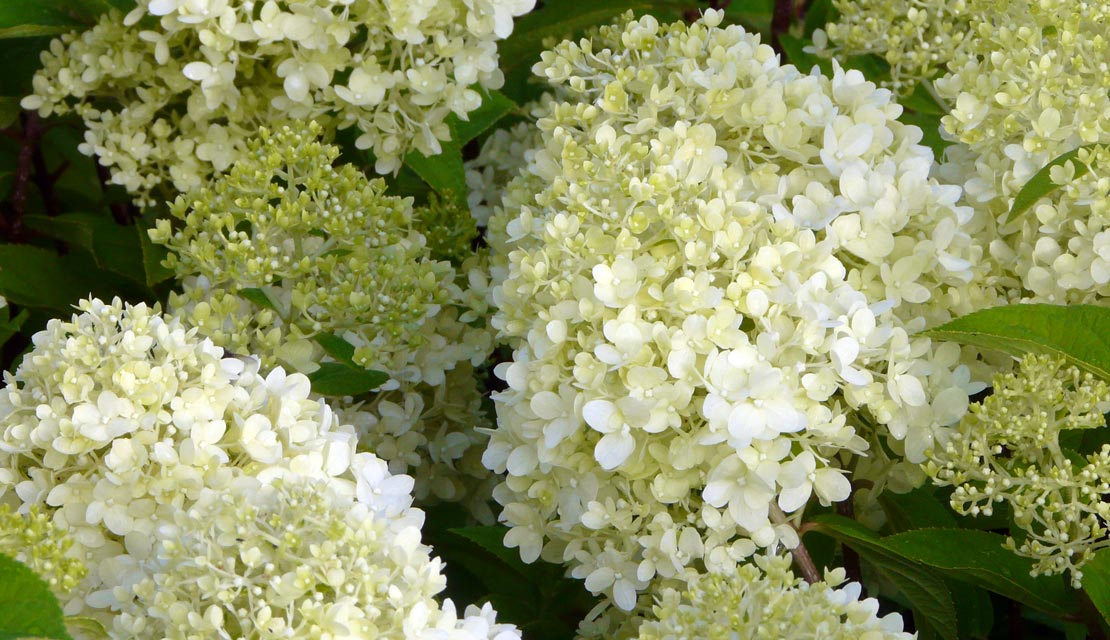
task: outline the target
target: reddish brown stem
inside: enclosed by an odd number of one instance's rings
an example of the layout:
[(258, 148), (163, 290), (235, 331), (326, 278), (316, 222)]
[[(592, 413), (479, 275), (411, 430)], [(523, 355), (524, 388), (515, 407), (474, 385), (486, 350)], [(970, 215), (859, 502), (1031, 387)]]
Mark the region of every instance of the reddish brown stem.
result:
[(796, 17), (795, 6), (794, 0), (775, 0), (771, 23), (772, 46), (780, 53), (784, 52), (783, 51), (780, 40), (782, 35), (787, 33)]

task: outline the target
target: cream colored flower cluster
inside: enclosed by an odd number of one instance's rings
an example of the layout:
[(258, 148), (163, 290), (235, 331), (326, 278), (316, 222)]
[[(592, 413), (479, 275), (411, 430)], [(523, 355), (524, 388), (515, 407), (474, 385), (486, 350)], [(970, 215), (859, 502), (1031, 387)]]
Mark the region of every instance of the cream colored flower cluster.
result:
[(452, 135), (445, 120), (450, 113), (464, 119), (481, 104), (480, 88), (495, 89), (503, 84), (495, 43), (512, 33), (513, 19), (531, 10), (535, 0), (341, 0), (143, 0), (125, 17), (110, 12), (92, 29), (57, 39), (43, 56), (44, 67), (34, 78), (34, 92), (22, 105), (45, 115), (75, 111), (87, 124), (86, 140), (81, 150), (112, 169), (113, 180), (144, 200), (162, 183), (171, 183), (179, 192), (194, 189), (212, 173), (223, 171), (246, 152), (246, 142), (260, 124), (291, 120), (320, 119), (329, 129), (355, 127), (360, 133), (356, 145), (374, 152), (379, 173), (394, 172), (410, 149), (434, 156)]
[(903, 620), (897, 612), (878, 617), (879, 602), (873, 598), (860, 599), (861, 588), (858, 583), (846, 583), (843, 568), (826, 572), (824, 581), (809, 584), (792, 573), (790, 557), (758, 555), (753, 562), (724, 572), (696, 576), (684, 590), (665, 589), (654, 607), (654, 618), (639, 626), (639, 640), (682, 640), (694, 638), (712, 640), (792, 638), (799, 640), (910, 640), (916, 635), (903, 631)]
[(970, 35), (971, 14), (967, 0), (832, 0), (838, 14), (837, 20), (812, 34), (816, 53), (827, 56), (875, 54), (883, 58), (889, 66), (890, 79), (886, 83), (893, 91), (904, 94), (911, 93), (919, 83), (930, 81), (945, 71), (945, 65), (974, 40)]
[(1104, 412), (1110, 410), (1110, 385), (1065, 364), (1062, 358), (1030, 355), (1022, 359), (1019, 372), (995, 375), (993, 394), (974, 407), (943, 446), (936, 448), (924, 468), (937, 484), (955, 486), (950, 505), (960, 514), (992, 514), (995, 503), (1008, 503), (1013, 509), (1014, 521), (1028, 536), (1019, 543), (1009, 537), (1006, 544), (1018, 554), (1036, 560), (1034, 575), (1069, 573), (1074, 587), (1081, 588), (1082, 566), (1097, 550), (1110, 547), (1110, 482), (1110, 444), (1087, 456), (1069, 455), (1060, 439), (1067, 430), (1105, 428)]
[[(171, 295), (170, 309), (219, 345), (237, 353), (258, 354), (266, 367), (279, 363), (310, 374), (326, 356), (320, 338), (343, 339), (351, 345), (355, 363), (391, 374), (374, 399), (343, 418), (359, 427), (362, 444), (390, 462), (392, 471), (416, 476), (418, 498), (471, 499), (478, 513), (488, 514), (484, 499), (475, 490), (488, 483), (488, 474), (477, 461), (486, 438), (475, 429), (488, 423), (480, 407), (481, 386), (473, 368), (482, 364), (492, 349), (492, 331), (485, 326), (487, 287), (484, 260), (468, 248), (475, 228), (468, 215), (436, 200), (415, 214), (410, 199), (386, 195), (383, 180), (369, 180), (351, 165), (333, 166), (339, 149), (319, 142), (320, 126), (312, 122), (302, 130), (287, 126), (273, 132), (264, 129), (248, 143), (248, 154), (207, 187), (178, 199), (171, 211), (183, 224), (176, 228), (162, 219), (150, 237), (172, 249), (168, 263), (183, 279), (185, 292)], [(454, 258), (460, 266), (436, 258)]]
[(413, 479), (389, 473), (386, 463), (371, 453), (356, 453), (354, 428), (341, 424), (326, 403), (311, 399), (308, 378), (276, 368), (263, 378), (254, 359), (225, 357), (222, 350), (151, 307), (85, 300), (70, 321), (53, 320), (33, 339), (34, 347), (0, 393), (0, 487), (27, 508), (42, 508), (52, 514), (52, 523), (70, 536), (90, 575), (67, 595), (66, 613), (96, 616), (118, 638), (149, 637), (188, 638), (199, 629), (212, 637), (418, 637), (427, 628), (449, 628), (461, 638), (517, 638), (515, 629), (494, 624), (492, 609), (470, 611), (460, 620), (449, 603), (442, 610), (432, 597), (444, 587), (440, 563), (419, 540), (423, 514), (411, 507)]
[(904, 60), (932, 61), (918, 66), (921, 78), (940, 70), (934, 86), (952, 109), (943, 120), (943, 134), (960, 143), (949, 149), (949, 164), (939, 174), (965, 188), (967, 202), (978, 210), (982, 237), (991, 237), (990, 256), (995, 266), (990, 280), (1010, 290), (1012, 300), (1064, 303), (1093, 302), (1110, 294), (1110, 220), (1107, 216), (1106, 159), (1102, 149), (1090, 150), (1091, 156), (1074, 164), (1094, 165), (1095, 170), (1078, 178), (1062, 168), (1052, 176), (1068, 187), (1036, 202), (1021, 216), (1013, 220), (1007, 215), (1019, 191), (1051, 160), (1083, 146), (1110, 143), (1106, 115), (1110, 110), (1110, 99), (1105, 91), (1110, 75), (1105, 61), (1110, 53), (1104, 34), (1110, 21), (1110, 2), (1057, 0), (926, 2), (911, 0), (900, 2), (840, 2), (841, 19), (827, 27), (830, 37), (847, 51), (885, 51), (896, 77)]
[(968, 203), (984, 212), (992, 223), (984, 232), (995, 238), (990, 247), (996, 277), (1023, 300), (1057, 303), (1093, 302), (1110, 294), (1110, 218), (1105, 177), (1105, 152), (1096, 150), (1084, 163), (1103, 167), (1078, 179), (1061, 168), (1053, 177), (1072, 186), (1035, 202), (1027, 212), (1010, 221), (1007, 215), (1018, 193), (1040, 169), (1056, 157), (1085, 145), (1110, 143), (1106, 114), (1110, 112), (1108, 46), (1105, 36), (1110, 19), (1110, 2), (1057, 0), (1006, 2), (972, 0), (969, 7), (973, 17), (970, 42), (949, 64), (949, 72), (935, 82), (938, 91), (953, 107), (943, 121), (944, 133), (961, 143), (950, 150), (951, 165), (945, 172), (964, 185)]
[(983, 250), (965, 232), (969, 209), (954, 206), (960, 190), (931, 181), (932, 153), (918, 143), (922, 133), (895, 120), (901, 109), (858, 73), (840, 70), (831, 79), (780, 64), (772, 49), (738, 27), (719, 28), (723, 13), (710, 11), (697, 23), (660, 26), (651, 16), (602, 29), (594, 39), (562, 43), (533, 68), (555, 88), (556, 98), (539, 122), (541, 142), (489, 224), (490, 241), (500, 260), (494, 323), (516, 351), (497, 371), (509, 388), (495, 395), (499, 424), (483, 461), (507, 478), (494, 494), (511, 529), (505, 541), (529, 562), (540, 556), (567, 563), (588, 589), (631, 611), (639, 593), (657, 582), (680, 583), (691, 566), (720, 570), (762, 548), (796, 541), (786, 513), (797, 517), (813, 498), (826, 505), (849, 497), (846, 463), (880, 437), (917, 462), (931, 446), (934, 429), (960, 420), (975, 389), (956, 345), (937, 346), (913, 334), (927, 325), (979, 307), (992, 293), (974, 287)]

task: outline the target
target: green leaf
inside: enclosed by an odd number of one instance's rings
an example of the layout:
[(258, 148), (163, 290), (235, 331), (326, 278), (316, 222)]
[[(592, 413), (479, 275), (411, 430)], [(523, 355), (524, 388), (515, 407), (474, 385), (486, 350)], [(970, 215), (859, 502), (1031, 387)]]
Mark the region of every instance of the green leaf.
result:
[(260, 288), (240, 288), (236, 294), (262, 308), (275, 310), (276, 312), (277, 308), (264, 290)]
[(1096, 554), (1084, 564), (1082, 569), (1083, 575), (1082, 585), (1084, 591), (1104, 620), (1110, 623), (1110, 550), (1104, 549)]
[(477, 89), (482, 96), (482, 102), (480, 107), (474, 111), (469, 113), (465, 121), (454, 116), (448, 119), (452, 127), (452, 137), (454, 142), (461, 146), (472, 140), (495, 124), (502, 118), (518, 108), (515, 102), (499, 91), (491, 90)]
[(897, 119), (904, 124), (918, 127), (922, 132), (922, 139), (919, 143), (932, 149), (935, 158), (941, 158), (946, 148), (953, 143), (944, 139), (940, 134), (940, 116), (926, 113), (905, 111)]
[(5, 129), (11, 127), (18, 121), (21, 108), (20, 105), (20, 98), (13, 96), (0, 97), (0, 129)]
[(343, 363), (322, 363), (318, 370), (308, 375), (313, 391), (326, 396), (355, 396), (374, 390), (390, 379), (387, 373), (371, 370)]
[(955, 528), (957, 524), (953, 512), (935, 494), (935, 489), (930, 486), (924, 486), (904, 494), (895, 494), (889, 491), (883, 492), (878, 499), (885, 512), (893, 530), (898, 532), (927, 527), (948, 527)]
[[(1058, 184), (1051, 179), (1050, 173), (1053, 168), (1075, 160), (1081, 150), (1094, 148), (1098, 145), (1084, 145), (1058, 156), (1038, 171), (1021, 189), (1015, 197), (1010, 209), (1002, 221), (1003, 224), (1015, 219), (1029, 209), (1042, 198), (1051, 194), (1066, 185)], [(1086, 164), (1076, 161), (1074, 165), (1074, 178), (1080, 178), (1088, 172), (1089, 168)]]
[(14, 335), (18, 333), (29, 317), (29, 311), (23, 310), (14, 318), (10, 318), (10, 307), (4, 307), (0, 312), (1, 319), (0, 320), (0, 346), (8, 342)]
[(1110, 380), (1110, 309), (1091, 305), (1077, 305), (1020, 304), (990, 308), (972, 313), (924, 333), (935, 340), (948, 340), (979, 347), (1020, 355), (1029, 352), (1044, 353), (1061, 356), (1071, 363), (1106, 380)]
[(60, 640), (71, 640), (65, 627), (62, 609), (46, 583), (30, 569), (13, 559), (0, 554), (0, 640), (13, 640), (30, 637)]
[(1074, 596), (1068, 592), (1063, 578), (1059, 576), (1031, 577), (1032, 562), (1003, 548), (1004, 537), (998, 534), (970, 529), (945, 529), (933, 528), (915, 530), (883, 538), (881, 544), (887, 549), (904, 557), (943, 571), (948, 577), (981, 587), (1048, 613), (1072, 612), (1077, 608)]
[(465, 176), (465, 171), (461, 151), (461, 147), (453, 143), (442, 143), (442, 152), (435, 156), (426, 156), (418, 151), (412, 151), (405, 156), (404, 163), (416, 173), (430, 186), (438, 193), (465, 206), (467, 190)]
[(406, 155), (404, 163), (438, 193), (465, 207), (467, 190), (462, 152), (463, 146), (517, 108), (516, 103), (500, 92), (478, 89), (482, 96), (482, 106), (469, 114), (465, 121), (452, 114), (447, 120), (452, 139), (441, 143), (441, 153), (434, 156), (427, 156), (415, 150)]
[(140, 238), (107, 215), (88, 213), (69, 213), (53, 217), (37, 215), (26, 216), (23, 221), (26, 226), (47, 236), (81, 248), (89, 252), (99, 267), (135, 281), (144, 285), (146, 281), (143, 252)]
[(151, 212), (136, 222), (135, 228), (138, 234), (143, 264), (143, 269), (147, 286), (152, 287), (175, 276), (175, 272), (164, 265), (168, 252), (165, 246), (154, 243), (150, 238), (148, 232), (155, 223), (155, 215)]
[(110, 297), (113, 293), (130, 297), (142, 298), (141, 292), (136, 291), (135, 287), (98, 269), (89, 255), (77, 250), (61, 256), (52, 251), (29, 245), (0, 245), (0, 293), (12, 303), (22, 306), (66, 312), (80, 299), (93, 295)]
[(985, 640), (989, 637), (994, 624), (994, 617), (993, 606), (990, 595), (987, 590), (954, 580), (949, 579), (944, 582), (951, 593), (957, 609), (959, 635), (960, 639), (971, 638), (979, 640)]
[(823, 74), (831, 75), (833, 71), (831, 60), (805, 52), (804, 47), (808, 45), (811, 41), (788, 34), (781, 34), (779, 40), (787, 61), (804, 73), (808, 73), (815, 66), (819, 67)]
[(926, 627), (937, 636), (946, 640), (956, 640), (958, 623), (956, 606), (943, 579), (927, 567), (888, 549), (884, 544), (884, 539), (854, 520), (831, 514), (816, 516), (812, 522), (817, 525), (815, 530), (834, 538), (853, 549), (876, 571), (884, 578), (894, 584), (910, 604), (914, 612), (914, 621), (919, 630)]
[(355, 365), (354, 360), (355, 347), (344, 339), (333, 334), (320, 333), (313, 338), (324, 350), (328, 355), (346, 364)]
[(134, 0), (56, 0), (52, 1), (38, 0), (3, 0), (0, 4), (0, 39), (9, 38), (23, 38), (41, 36), (51, 36), (90, 26), (98, 16), (114, 8), (126, 12), (135, 5)]
[(516, 567), (515, 572), (525, 575), (529, 566), (522, 561), (518, 550), (504, 545), (504, 537), (510, 530), (503, 526), (472, 526), (474, 527), (453, 528), (449, 530), (451, 533), (465, 538), (506, 563), (508, 565)]

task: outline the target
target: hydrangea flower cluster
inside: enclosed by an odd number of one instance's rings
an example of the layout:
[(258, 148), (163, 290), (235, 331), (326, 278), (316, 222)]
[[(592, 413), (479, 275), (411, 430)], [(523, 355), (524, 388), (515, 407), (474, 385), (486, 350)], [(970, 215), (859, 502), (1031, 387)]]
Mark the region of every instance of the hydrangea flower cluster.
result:
[[(444, 587), (439, 565), (419, 539), (423, 514), (411, 507), (413, 478), (389, 473), (386, 463), (371, 453), (355, 453), (356, 434), (324, 402), (311, 399), (308, 378), (276, 368), (263, 378), (256, 359), (236, 359), (153, 307), (84, 300), (70, 322), (54, 319), (34, 337), (34, 346), (0, 394), (0, 492), (12, 489), (23, 509), (41, 508), (52, 514), (52, 523), (72, 537), (77, 558), (83, 558), (90, 575), (67, 596), (66, 613), (96, 616), (120, 639), (158, 632), (169, 638), (187, 638), (197, 628), (225, 637), (259, 638), (310, 630), (313, 637), (366, 637), (416, 637), (427, 628), (448, 628), (460, 638), (517, 638), (516, 630), (494, 623), (492, 609), (472, 611), (459, 620), (450, 604), (441, 609), (432, 597)], [(345, 591), (348, 574), (365, 588)], [(332, 558), (351, 560), (361, 558), (338, 567)], [(211, 605), (199, 612), (193, 608), (199, 601)]]
[(711, 10), (697, 23), (660, 26), (651, 16), (601, 29), (595, 39), (562, 43), (533, 68), (554, 87), (557, 96), (539, 122), (541, 141), (489, 224), (490, 241), (498, 256), (495, 324), (515, 349), (512, 360), (497, 369), (509, 388), (495, 395), (499, 423), (483, 461), (508, 476), (494, 494), (511, 529), (504, 540), (529, 562), (539, 557), (566, 562), (590, 590), (631, 611), (640, 592), (656, 581), (682, 581), (689, 567), (719, 570), (764, 547), (797, 542), (786, 513), (797, 517), (812, 498), (826, 504), (846, 499), (851, 489), (844, 465), (879, 437), (921, 462), (937, 427), (959, 421), (976, 386), (955, 345), (936, 346), (915, 331), (981, 305), (994, 294), (975, 285), (983, 250), (964, 230), (970, 210), (955, 206), (960, 190), (929, 179), (932, 152), (917, 144), (922, 133), (895, 120), (901, 109), (859, 73), (840, 70), (831, 79), (780, 64), (773, 50), (737, 26), (718, 27), (724, 14)]
[[(938, 68), (936, 62), (948, 62), (934, 83), (940, 98), (953, 107), (943, 119), (942, 134), (960, 143), (948, 148), (948, 163), (937, 174), (964, 187), (966, 202), (977, 210), (973, 232), (992, 239), (989, 256), (994, 265), (989, 281), (1008, 290), (1011, 300), (1080, 304), (1110, 295), (1110, 227), (1106, 214), (1105, 168), (1080, 176), (1061, 169), (1056, 181), (1070, 186), (1038, 201), (1029, 212), (1012, 221), (1007, 215), (1018, 192), (1038, 171), (1056, 157), (1085, 145), (1110, 143), (1105, 123), (1110, 101), (1104, 90), (1110, 74), (1103, 62), (1108, 54), (1104, 35), (1110, 12), (1110, 2), (960, 0), (942, 3), (894, 2), (840, 2), (840, 21), (827, 26), (829, 36), (847, 51), (885, 51), (896, 78), (907, 60), (921, 59), (916, 76), (927, 78)], [(1092, 149), (1094, 162), (1078, 161), (1104, 167), (1103, 151)]]
[(91, 30), (58, 38), (43, 56), (43, 67), (34, 78), (34, 92), (22, 105), (43, 115), (76, 111), (88, 128), (81, 150), (112, 169), (112, 179), (144, 200), (156, 186), (171, 182), (178, 191), (195, 190), (208, 175), (225, 170), (247, 151), (245, 143), (259, 124), (290, 120), (318, 119), (332, 128), (358, 128), (358, 148), (373, 149), (379, 173), (394, 172), (410, 149), (434, 156), (451, 134), (445, 118), (452, 113), (463, 120), (482, 103), (480, 88), (495, 89), (503, 84), (495, 43), (512, 33), (513, 19), (531, 10), (536, 0), (458, 0), (383, 2), (376, 0), (265, 0), (142, 0), (125, 18), (112, 11)]
[(938, 485), (956, 486), (951, 498), (951, 507), (960, 514), (992, 514), (995, 503), (1008, 503), (1013, 509), (1014, 521), (1027, 535), (1022, 541), (1007, 539), (1007, 548), (1036, 561), (1033, 575), (1069, 573), (1074, 587), (1081, 588), (1082, 566), (1097, 550), (1110, 547), (1110, 482), (1110, 444), (1086, 456), (1066, 452), (1060, 438), (1069, 430), (1105, 428), (1104, 413), (1110, 409), (1110, 385), (1065, 363), (1061, 358), (1039, 355), (1024, 356), (1017, 372), (995, 375), (993, 394), (972, 409), (944, 445), (934, 450), (924, 468)]
[(428, 557), (428, 548), (420, 544), (423, 515), (400, 500), (377, 512), (363, 497), (340, 491), (333, 483), (300, 479), (279, 479), (266, 485), (251, 477), (241, 477), (223, 491), (203, 490), (193, 507), (176, 513), (173, 522), (162, 526), (158, 547), (147, 564), (147, 576), (133, 587), (138, 599), (126, 601), (113, 627), (115, 637), (195, 638), (199, 636), (253, 639), (288, 637), (321, 637), (326, 628), (349, 638), (376, 638), (404, 640), (436, 636), (434, 630), (460, 640), (508, 640), (521, 638), (512, 625), (497, 624), (492, 608), (469, 607), (461, 626), (449, 600), (441, 611), (431, 599), (445, 587), (440, 560)]
[(875, 54), (883, 58), (889, 66), (890, 79), (886, 83), (894, 92), (910, 94), (921, 81), (928, 82), (944, 71), (946, 63), (963, 51), (971, 41), (969, 25), (971, 17), (967, 0), (947, 0), (943, 2), (924, 0), (832, 0), (839, 14), (838, 19), (813, 33), (814, 50), (823, 56)]
[(991, 249), (999, 273), (1021, 287), (1024, 299), (1056, 303), (1092, 302), (1110, 294), (1110, 220), (1107, 216), (1107, 190), (1102, 182), (1105, 170), (1076, 179), (1073, 188), (1041, 200), (1021, 218), (1006, 221), (1004, 217), (1019, 190), (1049, 161), (1084, 144), (1110, 142), (1105, 116), (1110, 108), (1110, 98), (1103, 89), (1110, 80), (1110, 72), (1102, 62), (1108, 54), (1104, 31), (1110, 17), (1110, 3), (1103, 1), (1076, 3), (1060, 0), (1008, 3), (976, 0), (970, 4), (976, 15), (970, 46), (949, 63), (949, 73), (935, 82), (939, 93), (955, 107), (942, 121), (946, 132), (964, 145), (953, 156), (954, 170), (962, 174), (969, 202), (1000, 220)]
[(25, 515), (13, 511), (8, 503), (0, 506), (0, 553), (21, 562), (43, 579), (57, 596), (62, 597), (80, 584), (87, 574), (87, 568), (81, 560), (69, 554), (74, 542), (67, 532), (56, 525), (45, 511), (37, 506), (30, 507)]
[(692, 579), (684, 590), (666, 589), (660, 594), (654, 607), (654, 618), (639, 627), (639, 640), (681, 640), (691, 638), (710, 640), (731, 640), (737, 638), (795, 638), (799, 640), (909, 640), (916, 636), (903, 630), (903, 620), (897, 612), (878, 617), (879, 602), (872, 598), (860, 600), (861, 588), (858, 583), (845, 584), (844, 569), (827, 570), (824, 581), (809, 584), (792, 573), (790, 557), (757, 555), (752, 563), (724, 572), (699, 575)]
[[(318, 339), (336, 336), (352, 345), (355, 363), (389, 373), (391, 378), (371, 402), (358, 407), (359, 416), (345, 408), (344, 420), (359, 426), (363, 445), (389, 461), (393, 472), (416, 474), (418, 498), (467, 499), (490, 476), (477, 461), (485, 438), (475, 428), (488, 422), (480, 408), (481, 386), (472, 369), (483, 363), (492, 348), (491, 330), (485, 327), (487, 278), (482, 257), (469, 250), (470, 235), (477, 231), (466, 213), (435, 201), (415, 214), (410, 199), (386, 195), (382, 179), (369, 180), (352, 165), (332, 166), (340, 150), (320, 142), (321, 126), (313, 122), (303, 129), (263, 130), (248, 143), (248, 154), (207, 187), (176, 200), (171, 213), (183, 223), (175, 229), (168, 220), (160, 220), (150, 237), (172, 249), (167, 263), (183, 280), (185, 292), (171, 295), (170, 309), (219, 345), (237, 353), (259, 354), (265, 367), (279, 363), (309, 374), (326, 355)], [(483, 498), (477, 498), (474, 506), (486, 514)], [(460, 261), (457, 268), (435, 255)], [(446, 391), (453, 395), (450, 402), (441, 402)]]

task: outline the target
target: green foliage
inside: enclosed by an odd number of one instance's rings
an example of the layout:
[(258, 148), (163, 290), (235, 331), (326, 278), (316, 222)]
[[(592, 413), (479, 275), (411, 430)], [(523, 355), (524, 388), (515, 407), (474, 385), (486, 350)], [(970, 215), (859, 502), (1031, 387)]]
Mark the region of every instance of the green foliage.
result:
[(0, 554), (0, 640), (17, 640), (23, 638), (40, 638), (54, 640), (71, 640), (65, 626), (61, 607), (45, 582), (27, 567), (11, 558)]
[(1029, 304), (998, 307), (979, 311), (957, 319), (926, 332), (930, 337), (1018, 355), (1031, 352), (1057, 355), (1105, 380), (1110, 380), (1110, 309), (1091, 305), (1062, 306), (1041, 304)]
[(1106, 623), (1110, 623), (1110, 552), (1104, 550), (1095, 555), (1083, 568), (1084, 576), (1083, 589), (1087, 597)]
[(467, 190), (463, 160), (462, 147), (495, 124), (503, 117), (517, 109), (516, 103), (498, 91), (480, 91), (483, 98), (481, 107), (470, 113), (465, 121), (452, 114), (446, 121), (452, 133), (450, 141), (441, 143), (442, 153), (429, 157), (415, 150), (406, 155), (404, 163), (416, 173), (433, 189), (446, 199), (450, 199), (460, 206), (465, 207)]
[(940, 575), (921, 564), (889, 549), (878, 535), (853, 520), (835, 515), (826, 515), (815, 518), (816, 530), (837, 540), (856, 551), (865, 562), (883, 579), (896, 587), (914, 612), (914, 621), (918, 629), (939, 638), (955, 639), (958, 620), (956, 606), (951, 594)]
[(1090, 169), (1089, 165), (1076, 161), (1081, 151), (1094, 149), (1096, 145), (1085, 145), (1065, 153), (1055, 158), (1034, 174), (1015, 196), (1012, 205), (1003, 222), (1014, 221), (1041, 199), (1066, 186), (1053, 180), (1051, 176), (1052, 170), (1069, 162), (1073, 162), (1074, 172), (1071, 177), (1074, 180), (1086, 175)]
[(504, 617), (515, 621), (529, 640), (561, 640), (573, 637), (576, 624), (595, 603), (579, 581), (564, 577), (562, 567), (541, 561), (531, 564), (523, 564), (516, 549), (508, 549), (501, 542), (509, 529), (499, 526), (449, 528), (448, 535), (435, 541), (435, 548), (445, 556), (449, 564), (454, 562), (468, 574), (475, 589), (471, 597), (477, 602), (489, 601)]

